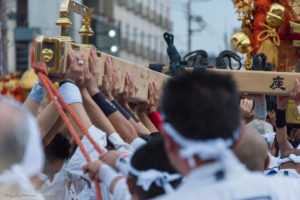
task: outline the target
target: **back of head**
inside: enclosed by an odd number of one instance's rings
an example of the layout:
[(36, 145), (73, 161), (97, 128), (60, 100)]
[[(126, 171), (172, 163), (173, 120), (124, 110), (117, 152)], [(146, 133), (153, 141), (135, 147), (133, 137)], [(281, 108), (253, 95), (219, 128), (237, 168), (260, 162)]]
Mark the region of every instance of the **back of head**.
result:
[(21, 191), (26, 192), (33, 192), (34, 188), (30, 181), (30, 179), (38, 174), (42, 169), (44, 162), (44, 153), (42, 147), (39, 129), (35, 117), (21, 105), (13, 100), (0, 96), (0, 111), (1, 109), (0, 121), (0, 190), (8, 190), (12, 188), (17, 188)]
[(273, 126), (269, 123), (263, 120), (256, 119), (254, 120), (253, 120), (247, 124), (247, 126), (252, 128), (256, 130), (256, 131), (262, 135), (266, 134), (267, 133), (275, 131), (273, 130)]
[[(157, 137), (138, 149), (134, 154), (131, 159), (131, 164), (134, 169), (140, 171), (144, 171), (154, 169), (162, 172), (166, 172), (170, 174), (178, 174), (175, 170), (171, 165), (166, 154), (164, 147), (164, 142), (161, 137)], [(129, 176), (133, 181), (134, 186), (134, 190), (139, 199), (148, 199), (156, 197), (165, 193), (163, 187), (159, 187), (153, 182), (148, 191), (145, 191), (141, 186), (137, 186), (137, 177), (130, 172)], [(181, 178), (170, 183), (174, 187), (179, 185), (181, 181)]]
[(267, 144), (263, 137), (258, 134), (257, 131), (249, 127), (246, 127), (245, 131), (241, 137), (239, 142), (234, 150), (234, 152), (239, 159), (249, 170), (254, 171), (264, 171), (267, 163), (268, 155), (268, 151)]
[(231, 138), (234, 131), (239, 127), (239, 98), (237, 93), (235, 84), (231, 76), (214, 73), (210, 71), (199, 71), (182, 73), (174, 77), (167, 82), (164, 88), (162, 98), (162, 110), (164, 113), (167, 121), (171, 123), (178, 132), (187, 138), (198, 140), (204, 140), (218, 138)]
[(70, 143), (66, 137), (59, 133), (58, 133), (50, 143), (50, 144), (45, 147), (45, 154), (47, 162), (52, 163), (58, 159), (65, 160), (69, 159), (71, 152), (71, 147)]
[(29, 134), (29, 129), (25, 115), (17, 109), (7, 104), (0, 101), (0, 109), (2, 114), (0, 116), (0, 161), (1, 159), (0, 166), (0, 174), (5, 170), (9, 170), (13, 164), (19, 163), (22, 161), (25, 149)]
[(268, 148), (270, 149), (273, 143), (275, 138), (275, 134), (273, 128), (273, 126), (269, 123), (263, 120), (260, 120), (256, 119), (254, 120), (253, 120), (247, 124), (247, 127), (250, 127), (254, 129), (260, 134), (264, 137), (268, 144)]

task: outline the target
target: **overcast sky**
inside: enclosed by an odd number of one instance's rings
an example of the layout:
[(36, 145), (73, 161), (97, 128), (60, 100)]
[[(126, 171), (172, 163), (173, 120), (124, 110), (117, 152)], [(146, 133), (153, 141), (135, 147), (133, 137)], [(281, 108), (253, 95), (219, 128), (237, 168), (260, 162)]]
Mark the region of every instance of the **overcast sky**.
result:
[[(235, 13), (235, 9), (231, 0), (193, 0), (192, 7), (192, 14), (202, 16), (207, 25), (203, 31), (199, 33), (194, 33), (192, 40), (192, 50), (200, 49), (204, 49), (210, 54), (214, 54), (218, 55), (222, 50), (225, 50), (225, 44), (224, 33), (227, 32), (227, 41), (230, 46), (230, 38), (233, 32), (233, 29), (240, 28), (241, 22), (237, 20), (237, 14)], [(180, 52), (187, 52), (187, 25), (186, 8), (185, 4), (188, 0), (173, 0), (172, 18), (173, 22), (173, 31), (175, 35), (175, 44)], [(194, 24), (193, 28), (197, 28), (197, 24)]]

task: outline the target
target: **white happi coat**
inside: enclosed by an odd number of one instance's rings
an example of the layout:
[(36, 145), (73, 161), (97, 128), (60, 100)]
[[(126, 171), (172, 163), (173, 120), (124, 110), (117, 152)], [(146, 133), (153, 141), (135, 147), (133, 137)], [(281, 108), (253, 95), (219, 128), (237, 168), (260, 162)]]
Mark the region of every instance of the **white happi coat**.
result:
[(250, 172), (241, 164), (236, 164), (226, 171), (223, 175), (216, 172), (221, 172), (222, 168), (222, 164), (219, 162), (213, 162), (215, 163), (205, 165), (205, 166), (194, 169), (185, 179), (183, 183), (177, 188), (175, 192), (169, 195), (165, 195), (158, 198), (160, 200), (196, 200), (200, 199), (207, 200), (300, 200), (300, 180), (283, 177), (267, 177), (258, 172)]

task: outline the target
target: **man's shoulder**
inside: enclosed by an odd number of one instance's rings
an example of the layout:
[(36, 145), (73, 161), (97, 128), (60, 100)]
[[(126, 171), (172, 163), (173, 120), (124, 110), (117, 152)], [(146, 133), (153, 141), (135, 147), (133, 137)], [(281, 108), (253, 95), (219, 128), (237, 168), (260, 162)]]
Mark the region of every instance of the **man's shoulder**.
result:
[(222, 181), (217, 181), (206, 185), (194, 183), (192, 184), (188, 182), (184, 183), (173, 193), (169, 195), (162, 195), (154, 200), (172, 200), (176, 199), (195, 200), (200, 196), (204, 199), (226, 199), (225, 196), (229, 199), (235, 198), (240, 199), (264, 196), (269, 197), (283, 197), (287, 195), (293, 199), (300, 196), (300, 179), (294, 179), (286, 177), (267, 177), (262, 174), (257, 172), (253, 173), (250, 172), (243, 175), (238, 178), (234, 179), (226, 179)]

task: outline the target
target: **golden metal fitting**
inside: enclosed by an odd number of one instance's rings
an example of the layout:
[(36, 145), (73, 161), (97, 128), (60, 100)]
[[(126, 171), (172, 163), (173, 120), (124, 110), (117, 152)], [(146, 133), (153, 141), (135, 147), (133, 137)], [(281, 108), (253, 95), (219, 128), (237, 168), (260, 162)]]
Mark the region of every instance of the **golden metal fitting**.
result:
[(235, 32), (231, 38), (231, 43), (235, 50), (239, 51), (241, 53), (247, 53), (249, 50), (250, 44), (250, 40), (248, 36), (249, 35), (247, 35), (243, 32), (236, 32), (236, 34)]
[(285, 15), (285, 11), (286, 11), (285, 7), (277, 3), (272, 3), (269, 12), (267, 12), (266, 19), (267, 24), (272, 27), (275, 28), (280, 27), (284, 19)]
[(54, 54), (52, 50), (47, 48), (44, 48), (42, 51), (42, 60), (47, 63), (49, 63), (53, 58)]

